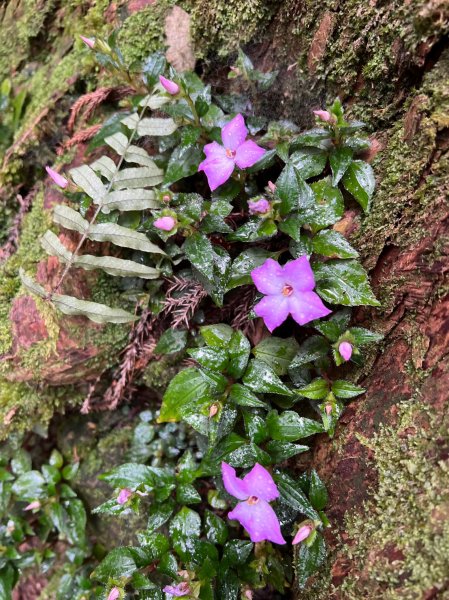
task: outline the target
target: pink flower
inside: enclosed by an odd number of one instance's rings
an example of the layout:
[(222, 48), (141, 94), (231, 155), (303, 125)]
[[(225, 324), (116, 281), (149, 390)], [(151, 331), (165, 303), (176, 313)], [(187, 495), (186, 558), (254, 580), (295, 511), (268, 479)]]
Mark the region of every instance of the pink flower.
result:
[(131, 490), (127, 488), (122, 488), (124, 489), (121, 489), (117, 498), (117, 503), (121, 505), (125, 504), (132, 495), (132, 491)]
[(275, 193), (276, 189), (276, 185), (271, 181), (268, 181), (268, 186), (269, 190), (273, 193)]
[(112, 588), (108, 595), (107, 600), (116, 600), (119, 598), (120, 594), (120, 590), (116, 587), (115, 587), (113, 588)]
[(266, 151), (251, 140), (246, 140), (248, 133), (244, 120), (241, 114), (239, 114), (222, 128), (221, 134), (223, 146), (215, 142), (205, 145), (204, 150), (207, 158), (198, 166), (198, 171), (204, 171), (207, 177), (210, 188), (212, 191), (227, 181), (230, 177), (236, 165), (241, 169), (250, 167), (260, 160)]
[(95, 39), (86, 37), (84, 36), (80, 36), (81, 39), (89, 48), (93, 49), (93, 48), (95, 44)]
[(241, 501), (236, 506), (228, 515), (228, 519), (237, 520), (248, 532), (252, 542), (260, 542), (266, 540), (281, 544), (286, 543), (282, 535), (278, 519), (269, 502), (278, 498), (279, 494), (277, 487), (270, 474), (264, 467), (257, 463), (249, 473), (242, 479), (236, 476), (235, 469), (226, 463), (222, 461), (222, 476), (224, 486), (227, 492)]
[(312, 531), (312, 527), (308, 525), (303, 525), (305, 526), (300, 527), (295, 536), (292, 542), (293, 545), (297, 544), (307, 539)]
[(329, 416), (332, 412), (333, 408), (331, 404), (329, 404), (329, 403), (325, 405), (324, 409), (327, 415)]
[(282, 266), (271, 258), (251, 272), (251, 276), (258, 291), (266, 295), (254, 308), (256, 315), (263, 318), (266, 326), (271, 332), (285, 321), (290, 314), (298, 324), (303, 325), (315, 319), (326, 316), (333, 311), (325, 307), (318, 295), (314, 291), (315, 279), (307, 256), (302, 256)]
[(163, 588), (164, 592), (173, 596), (179, 597), (184, 596), (190, 594), (190, 588), (188, 583), (186, 582), (182, 582), (174, 586), (170, 586), (168, 585)]
[(349, 361), (352, 355), (353, 350), (353, 346), (348, 342), (341, 342), (338, 349), (340, 354), (345, 361)]
[(171, 231), (175, 226), (176, 222), (174, 218), (170, 216), (164, 216), (166, 217), (161, 217), (155, 220), (153, 224), (155, 228), (165, 231)]
[(316, 110), (312, 112), (314, 113), (314, 115), (324, 122), (330, 122), (334, 120), (333, 116), (327, 111), (325, 110)]
[(26, 511), (38, 509), (41, 507), (41, 504), (37, 499), (26, 506), (24, 509)]
[(63, 189), (67, 187), (68, 183), (68, 180), (56, 171), (47, 165), (45, 168), (47, 173), (54, 183)]
[(168, 93), (172, 95), (175, 95), (179, 93), (179, 85), (177, 84), (173, 81), (166, 78), (161, 75), (160, 74), (159, 79), (161, 84)]
[(264, 198), (254, 201), (248, 200), (249, 213), (252, 215), (261, 214), (265, 214), (270, 210), (271, 206), (269, 202)]

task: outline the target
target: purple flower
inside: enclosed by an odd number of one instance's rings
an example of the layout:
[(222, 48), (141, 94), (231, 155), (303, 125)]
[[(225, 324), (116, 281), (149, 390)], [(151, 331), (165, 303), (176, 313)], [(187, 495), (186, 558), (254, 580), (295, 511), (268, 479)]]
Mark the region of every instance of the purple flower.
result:
[(131, 490), (127, 488), (122, 488), (124, 489), (121, 489), (117, 498), (117, 503), (121, 505), (125, 504), (132, 495), (132, 491)]
[(160, 82), (163, 87), (169, 94), (174, 95), (178, 94), (179, 90), (180, 89), (178, 84), (177, 84), (173, 81), (166, 78), (161, 75), (159, 77)]
[(264, 198), (254, 201), (248, 200), (249, 213), (252, 215), (261, 214), (265, 214), (270, 210), (271, 206), (269, 202)]
[(210, 188), (212, 191), (227, 181), (230, 177), (236, 165), (241, 169), (250, 167), (256, 163), (264, 155), (266, 151), (251, 140), (246, 140), (248, 133), (244, 120), (241, 114), (237, 114), (233, 119), (222, 128), (221, 134), (223, 146), (215, 142), (205, 145), (204, 150), (207, 158), (198, 166), (198, 171), (204, 171), (207, 177)]
[(352, 355), (353, 350), (353, 346), (348, 342), (341, 342), (338, 349), (340, 354), (345, 361), (349, 361)]
[(47, 173), (54, 183), (63, 189), (67, 187), (68, 183), (68, 180), (56, 171), (47, 165), (45, 168)]
[(184, 596), (190, 594), (190, 588), (188, 583), (186, 582), (182, 582), (174, 586), (170, 586), (168, 585), (163, 588), (164, 592), (173, 596), (179, 597)]
[(312, 527), (308, 525), (303, 525), (305, 526), (300, 527), (295, 536), (292, 542), (293, 546), (307, 539), (312, 531)]
[(94, 47), (95, 43), (95, 39), (86, 37), (84, 36), (80, 36), (81, 40), (90, 48), (92, 49)]
[(237, 520), (246, 529), (252, 542), (260, 542), (266, 540), (279, 544), (286, 544), (282, 535), (278, 519), (269, 502), (279, 497), (279, 492), (270, 474), (264, 467), (257, 463), (249, 473), (242, 479), (236, 476), (235, 469), (226, 463), (222, 461), (222, 476), (224, 486), (227, 492), (241, 501), (236, 506), (228, 515), (228, 519)]
[(282, 266), (271, 258), (267, 259), (265, 263), (251, 272), (251, 276), (258, 291), (266, 295), (254, 308), (256, 315), (263, 318), (266, 326), (271, 332), (285, 321), (290, 313), (297, 323), (303, 325), (317, 318), (326, 316), (333, 311), (325, 307), (318, 295), (314, 291), (315, 279), (307, 256), (302, 256)]
[(113, 587), (115, 588), (112, 588), (108, 595), (107, 600), (117, 600), (120, 596), (120, 592), (118, 588), (117, 587)]
[(153, 224), (155, 228), (165, 231), (171, 231), (175, 226), (176, 222), (174, 218), (170, 216), (164, 216), (166, 217), (161, 217), (155, 220)]

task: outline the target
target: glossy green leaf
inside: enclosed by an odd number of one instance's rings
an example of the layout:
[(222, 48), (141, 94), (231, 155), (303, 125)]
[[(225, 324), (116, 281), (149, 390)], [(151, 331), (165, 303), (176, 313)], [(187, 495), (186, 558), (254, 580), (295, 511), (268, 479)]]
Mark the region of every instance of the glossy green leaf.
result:
[(236, 566), (245, 564), (250, 556), (253, 549), (253, 543), (245, 540), (230, 540), (225, 545), (223, 551), (223, 557), (222, 561), (224, 566)]
[(305, 397), (310, 399), (317, 400), (325, 398), (329, 391), (329, 384), (322, 378), (316, 378), (308, 385), (298, 389), (298, 393)]
[(201, 334), (205, 341), (208, 346), (220, 348), (228, 348), (230, 342), (233, 334), (233, 329), (228, 325), (220, 323), (222, 324), (217, 324), (204, 326), (200, 328)]
[(43, 497), (45, 486), (45, 480), (40, 471), (32, 470), (24, 473), (18, 477), (12, 486), (12, 491), (20, 501), (30, 501)]
[(195, 405), (199, 400), (208, 399), (210, 387), (207, 382), (198, 370), (194, 368), (189, 368), (181, 371), (172, 379), (164, 395), (158, 422), (174, 422), (179, 421), (182, 417), (182, 407), (185, 405)]
[(183, 249), (188, 259), (197, 270), (208, 279), (213, 279), (214, 275), (214, 260), (213, 262), (214, 253), (212, 245), (209, 239), (204, 235), (197, 232), (187, 238), (184, 244)]
[(260, 248), (252, 248), (243, 252), (234, 260), (232, 264), (228, 286), (229, 291), (230, 290), (242, 285), (252, 284), (251, 271), (260, 266), (269, 258), (273, 256), (273, 253), (272, 253)]
[(364, 328), (356, 327), (352, 327), (348, 330), (356, 346), (364, 346), (364, 345), (380, 341), (383, 337), (383, 335), (369, 330)]
[(309, 451), (310, 447), (303, 445), (295, 444), (288, 442), (273, 440), (266, 444), (265, 448), (272, 458), (273, 463), (279, 463), (284, 461), (297, 455), (297, 454)]
[(310, 147), (314, 147), (326, 150), (331, 147), (331, 140), (330, 138), (331, 134), (328, 129), (318, 128), (314, 128), (304, 132), (298, 136), (292, 141), (291, 145), (291, 149), (295, 150), (304, 146)]
[(335, 380), (332, 385), (332, 391), (335, 396), (342, 399), (347, 399), (352, 398), (358, 396), (362, 394), (366, 391), (365, 388), (360, 387), (348, 381), (342, 380)]
[(177, 502), (181, 504), (193, 504), (201, 502), (202, 500), (200, 495), (196, 489), (192, 484), (185, 483), (177, 485), (176, 496)]
[(290, 156), (290, 160), (292, 163), (298, 170), (302, 178), (306, 179), (320, 175), (326, 166), (327, 158), (327, 152), (321, 149), (310, 147), (298, 150)]
[(247, 366), (249, 358), (251, 347), (249, 340), (246, 337), (241, 331), (234, 331), (228, 346), (229, 358), (229, 364), (227, 368), (227, 371), (230, 376), (236, 380), (241, 378)]
[(231, 401), (240, 406), (253, 407), (267, 408), (267, 404), (264, 402), (258, 399), (258, 397), (245, 386), (237, 383), (232, 385), (230, 389), (229, 398)]
[(168, 521), (173, 513), (174, 509), (174, 501), (167, 501), (163, 503), (156, 505), (152, 505), (149, 512), (149, 516), (148, 520), (147, 529), (149, 533), (153, 533)]
[(179, 145), (173, 152), (168, 163), (164, 179), (164, 185), (170, 185), (182, 179), (193, 175), (198, 171), (198, 167), (203, 157), (203, 150), (196, 144), (190, 145)]
[(287, 215), (293, 211), (309, 209), (314, 206), (314, 195), (311, 187), (305, 183), (298, 170), (292, 163), (288, 163), (284, 168), (276, 183), (276, 193), (281, 201), (279, 208), (281, 215)]
[(328, 495), (326, 487), (314, 469), (312, 469), (309, 477), (310, 479), (309, 498), (314, 508), (319, 511), (324, 509), (327, 504), (328, 500)]
[(175, 539), (183, 538), (185, 540), (194, 537), (199, 538), (201, 533), (201, 519), (198, 513), (186, 507), (183, 507), (170, 522), (169, 529), (171, 537)]
[(154, 354), (170, 354), (182, 351), (186, 347), (187, 343), (188, 331), (181, 329), (167, 329), (161, 336), (154, 350)]
[(91, 576), (94, 579), (106, 584), (111, 580), (119, 580), (122, 578), (127, 579), (138, 569), (132, 553), (131, 549), (124, 547), (117, 547), (107, 554), (107, 555), (94, 571)]
[(228, 352), (224, 349), (208, 347), (203, 347), (201, 348), (196, 348), (187, 350), (187, 353), (197, 362), (201, 365), (209, 369), (224, 372), (228, 364), (229, 358)]
[(217, 515), (213, 512), (209, 510), (205, 510), (204, 517), (204, 527), (207, 539), (211, 542), (215, 544), (223, 545), (227, 541), (228, 535), (228, 528), (225, 522)]
[(343, 235), (333, 230), (324, 230), (316, 234), (312, 239), (313, 252), (325, 256), (346, 259), (351, 258), (355, 258), (359, 256), (358, 252), (352, 247)]
[(342, 178), (346, 172), (352, 161), (353, 157), (353, 152), (350, 148), (340, 147), (336, 147), (330, 154), (329, 159), (332, 172), (332, 185), (337, 186), (339, 182)]
[(256, 444), (259, 444), (263, 442), (268, 438), (269, 432), (266, 420), (261, 416), (255, 413), (248, 410), (243, 410), (243, 415), (246, 437)]
[(347, 328), (349, 324), (351, 316), (351, 310), (347, 308), (342, 309), (342, 310), (332, 313), (327, 320), (320, 319), (313, 322), (314, 329), (316, 329), (331, 341), (335, 343)]
[(297, 553), (295, 553), (295, 564), (296, 582), (300, 589), (305, 587), (310, 576), (314, 574), (324, 562), (327, 554), (324, 540), (321, 534), (318, 531), (311, 547), (304, 543), (300, 544)]
[(273, 477), (278, 487), (282, 503), (283, 502), (295, 510), (314, 520), (320, 520), (319, 514), (313, 507), (302, 490), (298, 482), (297, 482), (285, 473), (279, 472), (275, 472)]
[(371, 200), (375, 187), (375, 179), (372, 167), (366, 162), (359, 160), (354, 160), (347, 170), (342, 180), (343, 185), (347, 191), (351, 193), (352, 195), (362, 207), (365, 212), (369, 212)]
[(289, 396), (293, 393), (279, 378), (274, 371), (265, 363), (259, 360), (255, 359), (250, 361), (248, 368), (243, 378), (243, 382), (251, 391), (261, 393), (272, 393)]
[(261, 341), (253, 350), (255, 357), (269, 365), (278, 376), (285, 375), (292, 360), (297, 353), (299, 348), (298, 344), (294, 338), (281, 338), (273, 336), (270, 336)]
[(308, 338), (299, 346), (298, 350), (289, 367), (292, 369), (303, 366), (309, 363), (326, 356), (330, 348), (328, 341), (324, 337), (315, 335)]
[(302, 417), (294, 411), (284, 411), (279, 414), (273, 410), (268, 414), (267, 423), (270, 436), (273, 440), (289, 442), (293, 442), (317, 433), (320, 433), (324, 431), (322, 424), (316, 421)]
[(371, 290), (367, 274), (363, 268), (357, 261), (353, 260), (339, 261), (341, 260), (331, 260), (325, 263), (317, 263), (313, 265), (316, 280), (317, 282), (316, 291), (323, 299), (331, 303), (349, 306), (367, 305), (374, 306), (380, 306), (379, 302), (374, 296)]

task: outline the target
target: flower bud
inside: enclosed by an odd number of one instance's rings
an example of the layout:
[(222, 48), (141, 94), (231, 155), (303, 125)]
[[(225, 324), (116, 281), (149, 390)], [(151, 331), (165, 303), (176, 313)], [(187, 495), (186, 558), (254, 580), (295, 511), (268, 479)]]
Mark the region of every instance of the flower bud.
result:
[(271, 206), (269, 202), (264, 198), (254, 201), (248, 200), (249, 213), (250, 215), (265, 214), (270, 210)]
[(93, 49), (95, 44), (95, 39), (86, 37), (84, 36), (80, 36), (81, 40), (91, 49)]
[(331, 404), (329, 404), (329, 403), (325, 405), (324, 409), (327, 415), (329, 416), (332, 412), (333, 408)]
[(333, 116), (327, 111), (325, 110), (316, 110), (312, 113), (322, 121), (326, 122), (330, 122), (334, 120)]
[(65, 189), (66, 188), (68, 184), (68, 180), (53, 169), (51, 167), (47, 166), (45, 168), (47, 173), (56, 185), (63, 189)]
[(124, 489), (121, 489), (117, 498), (117, 503), (121, 505), (125, 504), (132, 494), (132, 491), (127, 488), (122, 488)]
[(175, 219), (173, 217), (169, 216), (165, 216), (157, 219), (153, 222), (154, 227), (163, 231), (170, 231), (175, 227), (176, 223)]
[(178, 94), (180, 89), (178, 84), (177, 84), (173, 81), (166, 78), (161, 75), (160, 74), (159, 79), (161, 84), (166, 91), (171, 95), (176, 95)]
[(308, 525), (303, 525), (305, 526), (300, 527), (295, 536), (292, 542), (293, 546), (307, 539), (312, 531), (312, 527)]
[(32, 502), (25, 507), (24, 510), (28, 511), (31, 510), (39, 509), (41, 507), (41, 503), (37, 500), (36, 500)]
[(272, 181), (268, 181), (268, 187), (269, 189), (273, 194), (276, 190), (276, 186)]
[(107, 600), (117, 600), (120, 596), (120, 592), (118, 588), (117, 587), (113, 587), (115, 588), (112, 588), (108, 595)]
[(217, 413), (218, 411), (218, 407), (216, 403), (215, 403), (211, 405), (209, 411), (209, 416), (210, 418), (214, 417)]
[(167, 203), (170, 202), (171, 198), (171, 196), (167, 194), (165, 194), (162, 198), (163, 201)]
[(348, 342), (341, 342), (338, 349), (340, 354), (344, 360), (345, 361), (349, 361), (352, 355), (353, 350), (353, 346)]

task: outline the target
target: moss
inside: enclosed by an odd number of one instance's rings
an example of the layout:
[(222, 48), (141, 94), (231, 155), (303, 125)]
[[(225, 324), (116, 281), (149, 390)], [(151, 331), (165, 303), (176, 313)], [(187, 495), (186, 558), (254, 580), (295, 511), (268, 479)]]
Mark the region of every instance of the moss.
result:
[(347, 517), (347, 532), (357, 543), (347, 547), (348, 557), (362, 567), (358, 577), (351, 576), (343, 583), (342, 590), (348, 600), (364, 598), (384, 598), (390, 600), (412, 600), (426, 596), (425, 592), (431, 589), (440, 590), (446, 580), (449, 569), (449, 503), (447, 449), (449, 445), (449, 418), (426, 409), (416, 398), (400, 404), (399, 422), (397, 427), (380, 426), (378, 433), (371, 439), (363, 441), (373, 451), (379, 482), (373, 498), (365, 504), (361, 513)]
[(212, 0), (206, 4), (197, 0), (192, 1), (192, 31), (198, 55), (205, 56), (209, 53), (216, 52), (222, 56), (234, 51), (240, 46), (250, 41), (263, 32), (274, 13), (277, 3), (273, 1), (251, 0), (243, 3), (238, 0)]
[(159, 360), (150, 362), (146, 368), (143, 375), (143, 380), (146, 385), (158, 393), (163, 394), (169, 383), (180, 369), (180, 355), (178, 353), (173, 355), (165, 355)]

